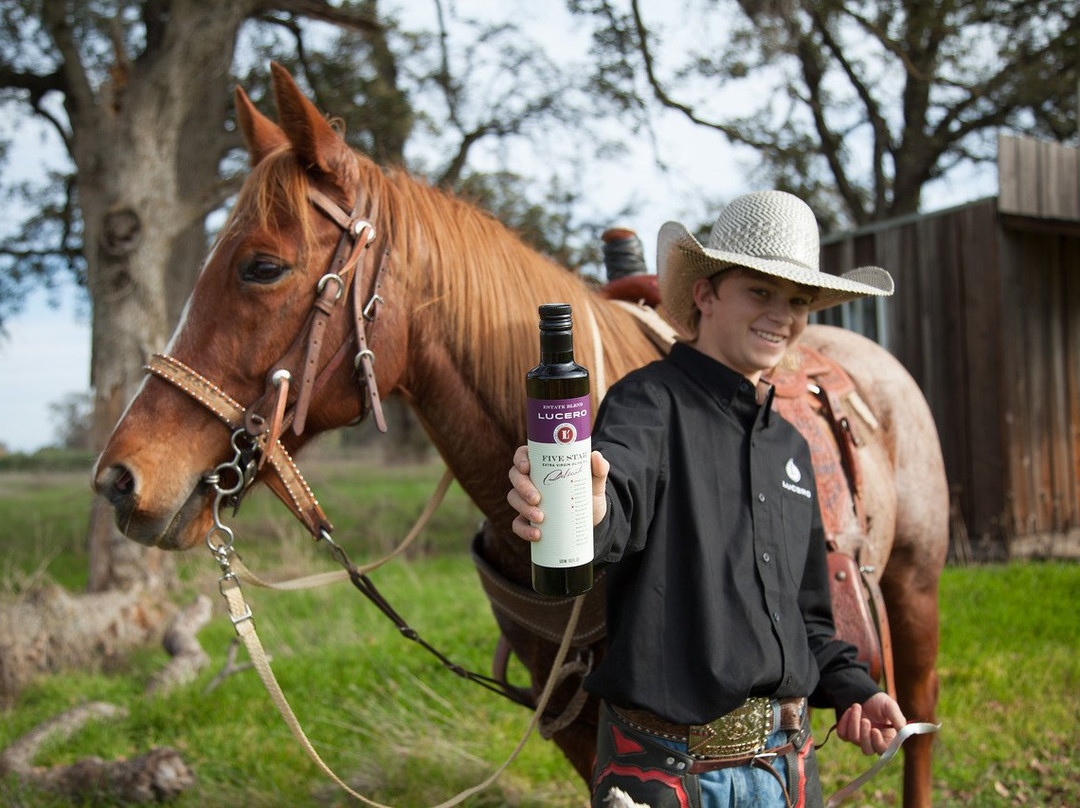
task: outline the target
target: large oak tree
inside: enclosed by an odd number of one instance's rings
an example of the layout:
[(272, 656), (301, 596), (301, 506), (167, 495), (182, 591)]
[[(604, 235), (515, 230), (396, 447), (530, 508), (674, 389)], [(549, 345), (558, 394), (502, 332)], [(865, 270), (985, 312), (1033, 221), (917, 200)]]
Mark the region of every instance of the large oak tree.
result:
[[(807, 198), (819, 212), (832, 211), (831, 223), (860, 224), (918, 212), (925, 186), (964, 163), (992, 162), (996, 155), (996, 133), (1005, 130), (1058, 140), (1076, 139), (1078, 80), (1080, 76), (1080, 2), (1069, 0), (686, 0), (677, 16), (669, 3), (646, 0), (568, 0), (569, 7), (595, 24), (596, 85), (621, 102), (631, 119), (643, 122), (653, 118), (658, 105), (751, 150), (759, 161), (757, 180)], [(739, 95), (741, 84), (753, 89)]]

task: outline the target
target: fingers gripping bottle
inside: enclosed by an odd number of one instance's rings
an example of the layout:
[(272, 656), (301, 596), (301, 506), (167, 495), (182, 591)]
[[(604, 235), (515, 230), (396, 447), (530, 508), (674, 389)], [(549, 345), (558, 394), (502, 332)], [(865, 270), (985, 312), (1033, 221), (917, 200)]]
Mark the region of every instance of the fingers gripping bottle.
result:
[(591, 414), (588, 371), (574, 361), (571, 307), (567, 304), (544, 304), (539, 307), (540, 363), (526, 374), (530, 478), (540, 493), (544, 520), (539, 524), (541, 539), (532, 544), (532, 585), (537, 593), (555, 596), (575, 596), (591, 589), (593, 582), (593, 541), (591, 487)]

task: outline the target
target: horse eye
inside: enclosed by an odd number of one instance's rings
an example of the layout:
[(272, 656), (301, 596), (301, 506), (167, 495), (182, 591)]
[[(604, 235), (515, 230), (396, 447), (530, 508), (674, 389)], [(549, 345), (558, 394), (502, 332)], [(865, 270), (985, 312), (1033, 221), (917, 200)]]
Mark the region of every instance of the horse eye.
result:
[(280, 262), (261, 256), (255, 256), (241, 266), (241, 278), (246, 282), (262, 284), (269, 284), (278, 280), (285, 272), (287, 267)]

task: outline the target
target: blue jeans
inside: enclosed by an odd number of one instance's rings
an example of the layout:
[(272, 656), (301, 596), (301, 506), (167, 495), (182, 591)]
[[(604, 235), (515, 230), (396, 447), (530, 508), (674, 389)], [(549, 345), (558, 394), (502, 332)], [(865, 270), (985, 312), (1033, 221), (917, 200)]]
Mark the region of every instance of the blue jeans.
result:
[[(780, 782), (770, 772), (755, 766), (740, 766), (711, 771), (698, 775), (701, 796), (702, 808), (784, 808), (788, 807)], [(788, 742), (788, 732), (781, 730), (774, 730), (767, 740), (766, 748), (775, 748)], [(768, 761), (783, 781), (787, 782), (787, 761), (782, 756)], [(687, 745), (653, 736), (657, 743), (683, 753), (687, 753)]]

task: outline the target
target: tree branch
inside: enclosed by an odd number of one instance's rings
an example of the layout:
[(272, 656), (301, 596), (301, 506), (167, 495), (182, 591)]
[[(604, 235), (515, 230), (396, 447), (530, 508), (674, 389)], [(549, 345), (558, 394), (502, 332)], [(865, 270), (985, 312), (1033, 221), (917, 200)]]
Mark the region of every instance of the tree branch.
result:
[(649, 33), (644, 23), (638, 0), (633, 0), (631, 5), (638, 46), (643, 62), (648, 83), (653, 92), (655, 98), (664, 106), (683, 113), (693, 123), (715, 129), (732, 138), (739, 138), (738, 133), (719, 123), (704, 120), (697, 115), (691, 107), (672, 98), (663, 87), (656, 74), (654, 64), (654, 60), (649, 43)]
[[(95, 95), (88, 78), (69, 21), (67, 3), (63, 0), (43, 0), (42, 13), (46, 26), (60, 54), (60, 74), (62, 78), (62, 90), (69, 113), (73, 117), (81, 111), (88, 111), (93, 108)], [(93, 116), (86, 115), (85, 125), (91, 125)]]
[(65, 85), (61, 74), (58, 70), (47, 74), (30, 73), (23, 71), (15, 70), (6, 65), (0, 64), (0, 87), (7, 87), (26, 90), (30, 95), (31, 103), (35, 104), (50, 91), (65, 92)]
[[(203, 691), (204, 695), (209, 694), (230, 676), (255, 667), (251, 661), (237, 664), (236, 660), (240, 646), (239, 637), (234, 637), (231, 642), (227, 654), (226, 661), (222, 668), (206, 686)], [(268, 656), (268, 662), (273, 660)]]
[(209, 662), (209, 658), (198, 641), (196, 635), (210, 620), (212, 611), (211, 600), (205, 595), (200, 595), (195, 602), (177, 614), (165, 634), (162, 641), (163, 646), (172, 659), (150, 681), (145, 691), (149, 694), (164, 692), (192, 681)]
[[(850, 61), (846, 58), (844, 50), (836, 40), (828, 26), (828, 21), (811, 2), (808, 9), (815, 28), (819, 33), (828, 52), (840, 67), (862, 104), (865, 115), (873, 133), (873, 149), (872, 168), (874, 175), (874, 213), (881, 213), (886, 208), (886, 190), (888, 183), (884, 169), (884, 155), (892, 152), (892, 143), (887, 124), (880, 111), (880, 107), (867, 86), (858, 75)], [(850, 207), (854, 198), (859, 205), (851, 210), (861, 210), (865, 216), (865, 207), (859, 197), (841, 193)], [(841, 165), (840, 172), (846, 186), (846, 173)]]
[(350, 8), (337, 7), (321, 0), (261, 0), (256, 9), (267, 12), (278, 10), (352, 29), (374, 33), (383, 31), (385, 27), (371, 13)]

